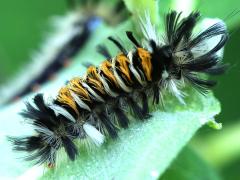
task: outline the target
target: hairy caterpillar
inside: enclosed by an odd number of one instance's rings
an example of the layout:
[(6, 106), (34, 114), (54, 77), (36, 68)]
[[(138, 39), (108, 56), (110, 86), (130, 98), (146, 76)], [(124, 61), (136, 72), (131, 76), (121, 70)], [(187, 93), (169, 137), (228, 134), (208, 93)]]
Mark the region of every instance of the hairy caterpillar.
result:
[[(99, 9), (104, 5), (106, 6), (106, 4), (103, 4), (97, 0), (92, 0), (80, 5), (83, 7), (80, 10), (79, 4), (73, 2), (68, 4), (72, 4), (71, 9), (66, 15), (54, 17), (51, 22), (53, 25), (54, 32), (48, 35), (48, 37), (43, 44), (39, 51), (33, 54), (32, 61), (29, 65), (25, 67), (23, 72), (19, 73), (19, 75), (14, 79), (7, 81), (10, 82), (3, 85), (0, 90), (0, 93), (2, 97), (0, 101), (1, 104), (7, 104), (12, 102), (24, 96), (33, 91), (35, 91), (42, 85), (48, 81), (48, 80), (53, 78), (55, 74), (72, 61), (74, 57), (78, 54), (89, 38), (94, 30), (96, 29), (101, 22), (103, 20), (112, 25), (116, 24), (116, 22), (120, 22), (126, 17), (121, 14), (125, 11), (125, 8), (122, 1), (119, 1), (117, 5), (108, 9), (103, 15)], [(120, 15), (116, 16), (113, 13), (119, 13)], [(111, 19), (109, 17), (118, 17)], [(26, 68), (29, 71), (25, 71)]]
[[(11, 80), (9, 84), (5, 85), (1, 90), (1, 95), (5, 98), (0, 99), (2, 104), (7, 104), (12, 102), (26, 95), (32, 91), (34, 91), (40, 86), (46, 82), (50, 79), (60, 70), (69, 63), (72, 59), (79, 51), (84, 45), (90, 35), (92, 30), (91, 24), (92, 22), (98, 20), (93, 18), (85, 19), (81, 17), (76, 16), (76, 14), (69, 14), (68, 16), (59, 18), (58, 21), (54, 22), (56, 25), (57, 32), (48, 39), (44, 44), (40, 51), (34, 54), (33, 58), (33, 62), (26, 67), (29, 71), (20, 73), (20, 75), (15, 79)], [(38, 67), (36, 71), (36, 67)], [(10, 87), (14, 86), (14, 88)]]
[(58, 150), (63, 148), (71, 160), (75, 159), (78, 153), (75, 141), (79, 141), (88, 138), (98, 146), (102, 144), (106, 137), (117, 138), (119, 129), (128, 127), (130, 120), (126, 113), (130, 108), (137, 119), (142, 120), (149, 118), (151, 116), (148, 109), (149, 102), (157, 104), (163, 101), (162, 96), (162, 91), (169, 91), (180, 100), (184, 104), (184, 94), (180, 89), (187, 84), (191, 85), (202, 93), (207, 93), (208, 89), (214, 86), (216, 82), (205, 78), (200, 74), (215, 75), (221, 74), (226, 70), (226, 65), (222, 64), (218, 53), (224, 46), (228, 38), (228, 34), (225, 24), (221, 22), (216, 23), (197, 34), (193, 36), (193, 31), (199, 21), (200, 13), (194, 12), (183, 19), (180, 13), (172, 11), (166, 15), (165, 33), (162, 42), (148, 17), (146, 22), (142, 23), (142, 30), (148, 45), (144, 48), (133, 35), (132, 32), (127, 32), (127, 36), (134, 46), (133, 50), (127, 51), (122, 44), (112, 37), (108, 37), (119, 49), (121, 52), (112, 58), (106, 48), (101, 47), (100, 52), (105, 55), (107, 60), (103, 61), (99, 67), (90, 66), (83, 78), (77, 77), (70, 80), (67, 85), (61, 88), (56, 98), (50, 102), (45, 101), (42, 94), (39, 94), (34, 97), (34, 105), (27, 103), (27, 109), (21, 113), (23, 117), (27, 119), (29, 123), (33, 125), (36, 133), (31, 136), (17, 138), (12, 136), (10, 139), (14, 146), (15, 150), (28, 152), (27, 160), (34, 160), (36, 164), (41, 164), (45, 163), (50, 167), (54, 167), (56, 160)]

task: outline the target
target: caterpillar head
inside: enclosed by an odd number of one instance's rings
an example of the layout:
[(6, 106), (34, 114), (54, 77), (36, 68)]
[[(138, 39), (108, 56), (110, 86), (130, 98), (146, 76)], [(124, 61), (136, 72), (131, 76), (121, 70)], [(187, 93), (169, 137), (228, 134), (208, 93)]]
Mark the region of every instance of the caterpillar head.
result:
[(197, 11), (184, 18), (181, 18), (181, 13), (177, 13), (173, 11), (166, 15), (166, 31), (164, 43), (158, 45), (154, 39), (151, 43), (154, 55), (159, 57), (161, 72), (161, 83), (179, 98), (183, 96), (179, 90), (185, 83), (190, 83), (195, 88), (202, 93), (206, 93), (209, 88), (213, 87), (216, 83), (216, 81), (209, 80), (203, 77), (202, 74), (213, 75), (217, 75), (221, 74), (225, 71), (227, 66), (221, 63), (221, 59), (223, 48), (227, 41), (228, 37), (226, 26), (223, 21), (215, 20), (206, 26), (203, 30), (198, 33), (193, 33), (196, 29), (200, 15)]

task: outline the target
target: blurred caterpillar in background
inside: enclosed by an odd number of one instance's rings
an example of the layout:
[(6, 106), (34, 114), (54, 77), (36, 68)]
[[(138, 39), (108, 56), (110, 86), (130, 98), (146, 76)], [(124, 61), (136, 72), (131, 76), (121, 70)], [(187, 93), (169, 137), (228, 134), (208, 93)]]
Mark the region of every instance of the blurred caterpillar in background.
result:
[[(123, 16), (124, 8), (123, 1), (115, 0), (118, 2), (116, 6), (103, 11), (102, 6), (107, 6), (106, 3), (102, 3), (98, 0), (91, 0), (89, 1), (81, 1), (81, 8), (77, 1), (68, 1), (69, 4), (72, 10), (64, 16), (55, 17), (52, 22), (54, 26), (55, 32), (50, 34), (39, 51), (33, 55), (32, 63), (25, 67), (23, 72), (21, 72), (15, 79), (8, 81), (11, 83), (2, 85), (0, 91), (1, 97), (0, 104), (8, 104), (26, 95), (32, 91), (35, 91), (44, 83), (53, 78), (55, 74), (72, 61), (74, 56), (78, 54), (89, 38), (93, 30), (97, 28), (102, 19), (112, 25), (122, 22), (127, 15), (125, 12)], [(112, 16), (116, 13), (120, 14)], [(115, 18), (109, 18), (111, 17), (117, 17)]]
[(182, 89), (185, 85), (190, 85), (195, 88), (201, 93), (205, 94), (212, 87), (216, 84), (216, 81), (206, 79), (202, 74), (209, 75), (220, 75), (225, 71), (226, 65), (222, 64), (219, 53), (227, 42), (228, 34), (225, 24), (221, 21), (210, 26), (206, 29), (196, 34), (193, 31), (199, 21), (200, 13), (194, 12), (182, 19), (181, 13), (171, 11), (166, 15), (165, 22), (165, 33), (162, 37), (158, 35), (148, 16), (141, 23), (141, 27), (147, 44), (143, 45), (135, 38), (131, 31), (126, 33), (134, 48), (130, 50), (125, 49), (123, 45), (113, 37), (108, 38), (119, 48), (120, 52), (113, 58), (103, 45), (100, 51), (107, 58), (98, 67), (90, 66), (83, 77), (76, 77), (70, 80), (67, 85), (61, 88), (56, 98), (49, 101), (45, 100), (42, 94), (37, 94), (33, 99), (33, 105), (27, 102), (26, 109), (21, 114), (28, 122), (34, 126), (35, 134), (31, 136), (23, 137), (11, 137), (10, 140), (13, 144), (15, 150), (28, 152), (27, 160), (32, 160), (37, 164), (47, 164), (48, 167), (54, 167), (57, 160), (57, 154), (60, 149), (64, 149), (66, 153), (71, 160), (75, 159), (78, 153), (76, 142), (79, 141), (87, 140), (99, 146), (104, 143), (107, 137), (114, 138), (118, 138), (118, 131), (122, 128), (127, 128), (132, 120), (129, 115), (135, 116), (137, 120), (141, 121), (150, 117), (149, 108), (149, 103), (154, 105), (163, 102), (163, 92), (168, 91), (178, 98), (180, 102), (184, 103), (184, 93)]

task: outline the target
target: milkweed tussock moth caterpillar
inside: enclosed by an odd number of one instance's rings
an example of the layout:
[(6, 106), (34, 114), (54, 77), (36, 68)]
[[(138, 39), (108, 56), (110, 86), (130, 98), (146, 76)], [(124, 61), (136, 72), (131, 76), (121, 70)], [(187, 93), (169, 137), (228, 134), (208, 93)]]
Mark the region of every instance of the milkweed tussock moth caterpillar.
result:
[(171, 93), (178, 98), (180, 102), (184, 103), (184, 92), (182, 92), (182, 87), (189, 85), (194, 87), (200, 92), (204, 94), (212, 87), (216, 84), (216, 82), (205, 78), (200, 74), (213, 75), (220, 75), (225, 71), (226, 65), (222, 64), (218, 53), (224, 46), (228, 38), (228, 33), (225, 25), (221, 20), (196, 34), (192, 33), (199, 21), (200, 13), (194, 12), (185, 18), (181, 18), (181, 14), (171, 10), (166, 16), (165, 21), (165, 34), (161, 40), (147, 15), (146, 20), (142, 20), (141, 27), (147, 44), (146, 48), (135, 38), (132, 32), (127, 32), (127, 37), (133, 43), (134, 48), (129, 51), (118, 41), (112, 37), (108, 38), (119, 48), (120, 52), (115, 57), (111, 57), (106, 48), (102, 46), (99, 51), (107, 58), (98, 67), (90, 66), (83, 77), (77, 77), (70, 80), (67, 85), (61, 88), (56, 98), (51, 101), (45, 101), (42, 94), (36, 95), (33, 99), (34, 106), (27, 102), (27, 108), (21, 113), (23, 117), (27, 119), (30, 124), (33, 124), (36, 134), (30, 136), (17, 138), (12, 136), (10, 139), (14, 146), (15, 150), (28, 152), (27, 160), (33, 160), (37, 164), (46, 164), (50, 167), (54, 167), (57, 160), (57, 154), (60, 149), (64, 149), (66, 153), (71, 160), (75, 159), (78, 153), (76, 145), (76, 141), (83, 141), (88, 139), (98, 146), (102, 145), (107, 137), (113, 138), (117, 138), (119, 130), (128, 127), (132, 120), (128, 116), (127, 111), (131, 110), (136, 119), (141, 121), (150, 117), (149, 108), (149, 103), (156, 105), (163, 101), (162, 93), (166, 91)]
[[(79, 4), (73, 5), (71, 10), (66, 15), (60, 16), (56, 16), (50, 20), (54, 31), (51, 33), (49, 33), (45, 41), (39, 51), (35, 52), (32, 56), (32, 62), (23, 69), (15, 79), (10, 80), (5, 84), (1, 87), (0, 91), (1, 97), (0, 104), (7, 104), (19, 99), (24, 96), (33, 91), (33, 92), (37, 91), (40, 87), (49, 80), (51, 80), (55, 77), (56, 73), (69, 64), (80, 51), (87, 41), (93, 32), (103, 20), (108, 22), (113, 25), (124, 20), (125, 16), (119, 15), (117, 19), (111, 19), (108, 17), (115, 17), (113, 10), (118, 9), (117, 13), (120, 12), (125, 11), (122, 1), (119, 1), (118, 6), (110, 8), (102, 13), (102, 3), (95, 4), (95, 1), (89, 1), (80, 8)], [(106, 2), (104, 5), (106, 6)]]
[(9, 81), (10, 83), (3, 86), (1, 90), (1, 94), (3, 98), (1, 98), (2, 104), (11, 102), (15, 100), (20, 97), (24, 96), (38, 87), (52, 78), (54, 74), (68, 64), (84, 45), (90, 35), (93, 28), (93, 22), (99, 21), (99, 19), (92, 17), (83, 17), (81, 13), (77, 12), (70, 12), (68, 15), (64, 16), (55, 17), (52, 22), (55, 30), (55, 32), (51, 33), (43, 44), (39, 51), (35, 53), (32, 57), (32, 63), (26, 66), (25, 70), (19, 73), (19, 76), (15, 79)]

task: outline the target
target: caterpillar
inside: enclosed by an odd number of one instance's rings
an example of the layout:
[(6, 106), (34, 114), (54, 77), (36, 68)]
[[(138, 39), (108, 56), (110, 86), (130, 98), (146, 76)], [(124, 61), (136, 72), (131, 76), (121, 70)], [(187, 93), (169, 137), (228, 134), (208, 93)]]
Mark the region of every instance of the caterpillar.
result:
[[(1, 104), (8, 104), (23, 97), (29, 93), (38, 89), (42, 85), (54, 77), (56, 73), (60, 71), (63, 67), (67, 66), (80, 51), (88, 40), (92, 33), (99, 25), (103, 20), (112, 25), (116, 24), (116, 22), (121, 22), (126, 16), (126, 12), (124, 16), (120, 15), (113, 18), (110, 20), (109, 16), (114, 17), (113, 12), (117, 9), (117, 13), (121, 14), (126, 11), (122, 1), (119, 1), (116, 7), (109, 8), (109, 10), (105, 11), (105, 14), (101, 14), (99, 8), (103, 7), (102, 3), (97, 0), (91, 0), (82, 5), (82, 9), (79, 9), (79, 5), (75, 2), (67, 2), (71, 4), (71, 9), (66, 15), (54, 17), (51, 22), (53, 25), (54, 32), (48, 35), (49, 37), (45, 41), (39, 51), (39, 52), (33, 54), (32, 59), (32, 63), (25, 68), (30, 70), (29, 74), (29, 71), (20, 72), (17, 78), (10, 80), (9, 83), (4, 84), (0, 90), (0, 93), (2, 97), (0, 101)], [(35, 67), (38, 67), (37, 71)], [(35, 71), (30, 71), (33, 69)]]
[[(225, 24), (221, 21), (214, 24), (194, 35), (193, 32), (199, 22), (200, 16), (200, 12), (193, 12), (185, 17), (175, 11), (170, 11), (165, 18), (165, 33), (161, 40), (148, 15), (142, 22), (141, 27), (147, 45), (143, 45), (137, 40), (131, 31), (127, 31), (126, 35), (134, 47), (129, 51), (118, 41), (112, 37), (108, 38), (117, 46), (120, 51), (116, 56), (112, 57), (105, 46), (101, 46), (100, 51), (106, 58), (98, 67), (92, 66), (88, 67), (86, 74), (82, 77), (76, 77), (72, 79), (63, 87), (59, 91), (58, 95), (50, 101), (46, 101), (42, 94), (37, 94), (33, 99), (33, 104), (27, 103), (26, 108), (21, 114), (28, 122), (34, 126), (35, 134), (31, 136), (21, 137), (10, 137), (9, 139), (13, 144), (14, 150), (28, 152), (26, 159), (33, 161), (37, 164), (45, 164), (49, 167), (54, 167), (57, 160), (57, 154), (60, 149), (64, 149), (69, 159), (73, 160), (77, 157), (78, 151), (76, 145), (76, 141), (81, 141), (87, 139), (97, 146), (101, 145), (105, 142), (106, 138), (117, 138), (119, 130), (123, 128), (127, 128), (131, 122), (130, 115), (135, 116), (137, 120), (142, 121), (152, 116), (149, 110), (149, 103), (155, 105), (163, 102), (163, 92), (166, 91), (170, 92), (180, 100), (184, 104), (184, 94), (181, 89), (185, 86), (190, 85), (201, 93), (204, 94), (217, 83), (215, 81), (207, 79), (205, 75), (220, 75), (226, 70), (227, 65), (222, 63), (219, 53), (227, 42), (228, 34)], [(129, 115), (129, 111), (133, 112)]]
[[(80, 50), (84, 46), (87, 41), (93, 30), (92, 24), (100, 20), (92, 17), (85, 19), (77, 14), (71, 13), (64, 17), (57, 17), (55, 22), (57, 31), (46, 41), (40, 51), (34, 54), (32, 59), (33, 63), (29, 64), (26, 68), (31, 70), (38, 66), (38, 70), (32, 71), (31, 73), (27, 72), (22, 72), (17, 78), (12, 80), (1, 89), (1, 94), (3, 98), (1, 100), (1, 104), (8, 104), (26, 95), (32, 91), (37, 91), (38, 87), (45, 83), (55, 75), (59, 71), (68, 64), (72, 59)], [(14, 88), (10, 87), (14, 86)]]

